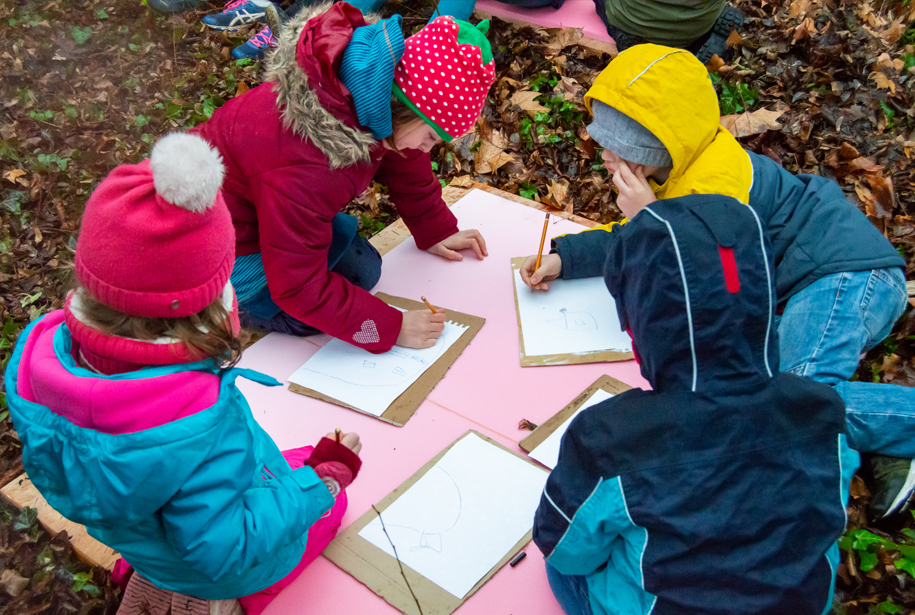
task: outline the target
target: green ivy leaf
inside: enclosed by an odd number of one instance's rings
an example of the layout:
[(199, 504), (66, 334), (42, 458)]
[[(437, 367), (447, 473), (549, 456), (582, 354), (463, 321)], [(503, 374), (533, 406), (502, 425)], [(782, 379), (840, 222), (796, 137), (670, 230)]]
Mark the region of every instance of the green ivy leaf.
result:
[(894, 562), (894, 566), (898, 569), (902, 570), (910, 575), (910, 576), (915, 577), (915, 561), (914, 561), (904, 557), (899, 559)]
[(885, 613), (893, 614), (897, 613), (901, 611), (902, 607), (887, 601), (880, 603), (876, 606), (878, 612)]
[(92, 31), (90, 27), (85, 27), (73, 26), (71, 30), (71, 34), (73, 38), (77, 45), (83, 45), (90, 39), (92, 35)]
[(877, 554), (864, 551), (859, 552), (860, 560), (859, 569), (863, 572), (867, 572), (873, 569), (878, 564)]
[(97, 19), (107, 19), (110, 17), (104, 9), (98, 9), (95, 11), (95, 15)]

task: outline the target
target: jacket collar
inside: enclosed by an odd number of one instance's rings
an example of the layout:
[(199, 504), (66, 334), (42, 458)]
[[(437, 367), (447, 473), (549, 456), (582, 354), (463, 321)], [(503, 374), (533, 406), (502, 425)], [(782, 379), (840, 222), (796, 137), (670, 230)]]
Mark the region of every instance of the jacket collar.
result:
[[(268, 56), (265, 80), (271, 82), (277, 95), (276, 103), (285, 128), (300, 137), (311, 142), (327, 156), (332, 169), (370, 161), (378, 141), (358, 124), (357, 115), (351, 94), (337, 76), (343, 52), (349, 43), (356, 28), (366, 25), (366, 20), (359, 10), (344, 2), (333, 4), (325, 3), (306, 8), (290, 21), (278, 37), (277, 48)], [(378, 21), (376, 16), (369, 21)]]

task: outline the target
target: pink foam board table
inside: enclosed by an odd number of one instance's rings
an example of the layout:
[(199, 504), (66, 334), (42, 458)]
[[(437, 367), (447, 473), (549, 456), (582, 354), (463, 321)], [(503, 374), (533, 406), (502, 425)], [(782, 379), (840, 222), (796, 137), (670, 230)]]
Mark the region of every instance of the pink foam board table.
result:
[[(286, 387), (265, 387), (243, 379), (238, 381), (258, 421), (283, 449), (314, 443), (336, 428), (359, 432), (363, 440), (363, 469), (358, 480), (348, 489), (349, 507), (342, 526), (346, 527), (467, 430), (473, 428), (518, 452), (517, 442), (530, 433), (516, 427), (522, 417), (538, 423), (557, 412), (603, 373), (634, 386), (646, 386), (634, 361), (582, 365), (521, 368), (510, 258), (536, 252), (545, 216), (542, 212), (477, 190), (451, 207), (462, 229), (478, 228), (486, 239), (489, 256), (481, 262), (465, 251), (463, 262), (449, 262), (418, 250), (410, 237), (384, 256), (383, 275), (375, 290), (416, 299), (425, 294), (432, 303), (486, 318), (486, 324), (405, 426), (399, 428), (351, 410), (290, 392)], [(370, 614), (398, 612), (373, 592), (323, 558), (319, 558), (266, 610), (266, 615), (305, 613), (317, 615), (336, 613)], [(548, 588), (542, 558), (532, 542), (526, 549), (529, 557), (516, 568), (505, 567), (459, 609), (461, 615), (504, 613), (563, 614)], [(284, 381), (329, 339), (326, 335), (302, 339), (272, 333), (246, 350), (241, 364)], [(547, 237), (583, 230), (578, 224), (554, 218)]]
[(550, 7), (532, 9), (519, 7), (494, 0), (477, 0), (475, 11), (486, 16), (490, 15), (513, 21), (527, 23), (545, 27), (582, 28), (584, 36), (603, 41), (614, 41), (609, 35), (603, 22), (598, 14), (593, 0), (566, 0), (562, 7), (558, 9)]

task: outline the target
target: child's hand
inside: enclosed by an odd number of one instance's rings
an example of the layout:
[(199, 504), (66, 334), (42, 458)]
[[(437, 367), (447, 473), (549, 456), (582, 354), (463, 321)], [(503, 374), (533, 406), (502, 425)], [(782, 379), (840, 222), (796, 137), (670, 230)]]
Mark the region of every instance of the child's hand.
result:
[[(360, 436), (356, 432), (352, 432), (341, 435), (340, 443), (350, 449), (354, 454), (358, 455), (362, 448), (362, 444), (360, 440)], [(325, 437), (332, 440), (336, 439), (336, 433), (328, 433)]]
[(550, 286), (547, 282), (554, 280), (560, 275), (562, 265), (560, 255), (555, 253), (543, 255), (541, 259), (540, 269), (534, 270), (537, 257), (533, 256), (528, 257), (521, 267), (520, 272), (523, 282), (533, 289), (548, 291)]
[(475, 229), (460, 231), (429, 248), (427, 251), (432, 254), (439, 256), (448, 260), (461, 261), (463, 258), (459, 251), (469, 249), (473, 250), (478, 260), (482, 260), (485, 256), (488, 256), (485, 241), (479, 231)]
[(613, 182), (619, 190), (619, 196), (617, 200), (617, 205), (626, 217), (631, 219), (642, 209), (657, 199), (644, 174), (644, 169), (639, 165), (634, 174), (625, 161), (620, 161), (617, 171), (613, 176)]
[(420, 349), (433, 347), (444, 329), (445, 313), (441, 311), (435, 314), (427, 310), (405, 311), (400, 333), (395, 344), (403, 347)]

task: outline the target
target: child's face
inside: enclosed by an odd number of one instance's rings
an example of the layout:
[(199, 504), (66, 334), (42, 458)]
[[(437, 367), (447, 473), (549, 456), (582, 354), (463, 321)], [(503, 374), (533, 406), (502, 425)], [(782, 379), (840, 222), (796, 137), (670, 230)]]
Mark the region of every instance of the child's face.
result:
[[(620, 164), (627, 164), (629, 169), (635, 174), (640, 168), (644, 177), (653, 177), (664, 168), (648, 165), (644, 165), (636, 164), (626, 161), (608, 149), (602, 150), (602, 156), (605, 168), (613, 175), (617, 174)], [(656, 180), (659, 184), (664, 182), (657, 178)]]
[(417, 149), (427, 153), (433, 148), (440, 138), (434, 129), (421, 118), (417, 118), (406, 123), (395, 127), (393, 131), (393, 139), (394, 143), (398, 149)]

